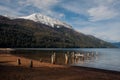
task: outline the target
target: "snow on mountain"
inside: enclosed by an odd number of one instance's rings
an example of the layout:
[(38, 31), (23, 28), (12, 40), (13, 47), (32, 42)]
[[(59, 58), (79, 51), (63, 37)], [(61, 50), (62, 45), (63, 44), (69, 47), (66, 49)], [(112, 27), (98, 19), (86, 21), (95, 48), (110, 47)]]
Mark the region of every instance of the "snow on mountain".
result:
[(53, 27), (57, 26), (55, 27), (59, 28), (61, 27), (59, 26), (61, 26), (72, 29), (73, 28), (69, 25), (56, 19), (51, 18), (47, 16), (43, 15), (39, 13), (35, 13), (33, 14), (28, 16), (20, 17), (18, 18), (20, 18), (36, 21), (34, 22), (39, 22), (50, 26)]
[(18, 17), (13, 16), (15, 17), (8, 15), (2, 15), (9, 18), (10, 19), (16, 19)]

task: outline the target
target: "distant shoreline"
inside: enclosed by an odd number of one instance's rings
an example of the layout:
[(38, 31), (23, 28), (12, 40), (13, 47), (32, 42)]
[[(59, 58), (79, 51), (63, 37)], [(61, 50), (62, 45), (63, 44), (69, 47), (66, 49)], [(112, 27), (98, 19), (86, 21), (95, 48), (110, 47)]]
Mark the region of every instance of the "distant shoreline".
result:
[[(114, 48), (0, 48), (0, 50), (65, 50), (78, 49), (114, 49)], [(119, 49), (120, 48), (116, 48), (115, 49)]]
[(12, 50), (16, 50), (13, 48), (0, 48), (0, 50), (7, 50), (11, 51)]

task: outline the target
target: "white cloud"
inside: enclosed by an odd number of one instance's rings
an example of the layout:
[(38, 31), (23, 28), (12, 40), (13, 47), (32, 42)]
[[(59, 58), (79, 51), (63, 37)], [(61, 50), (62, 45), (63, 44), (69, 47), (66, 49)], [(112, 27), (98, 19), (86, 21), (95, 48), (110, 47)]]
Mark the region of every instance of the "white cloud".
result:
[(89, 5), (89, 0), (84, 1), (86, 0), (77, 0), (75, 1), (71, 0), (66, 3), (61, 4), (61, 7), (65, 9), (78, 14), (82, 14), (86, 15), (87, 14), (86, 11), (91, 5), (90, 3)]
[(94, 0), (95, 3), (99, 5), (109, 5), (117, 1), (118, 0)]
[[(76, 1), (70, 0), (1, 0), (0, 3), (3, 5), (0, 5), (0, 14), (19, 15), (28, 15), (33, 13), (34, 12), (39, 12), (45, 15), (47, 15), (54, 18), (61, 19), (62, 21), (64, 20), (70, 24), (72, 24), (74, 28), (75, 28), (81, 32), (88, 34), (90, 34), (102, 39), (106, 40), (107, 41), (120, 41), (120, 36), (119, 38), (120, 30), (120, 22), (119, 24), (120, 19), (119, 18), (120, 14), (120, 10), (119, 6), (120, 4), (120, 0), (74, 0)], [(71, 12), (79, 14), (80, 16), (73, 16), (76, 14), (68, 13), (67, 12), (67, 11), (71, 11)], [(55, 9), (60, 8), (64, 8), (64, 10), (58, 10), (54, 10), (55, 7)], [(114, 21), (118, 21), (117, 23)], [(63, 12), (65, 10), (65, 13)], [(82, 14), (84, 16), (81, 16)], [(68, 14), (70, 15), (67, 15)], [(68, 17), (70, 18), (67, 18)]]
[(90, 21), (97, 21), (109, 19), (113, 18), (118, 15), (118, 13), (111, 9), (105, 6), (97, 6), (99, 7), (90, 8), (88, 11), (88, 12), (90, 16)]
[[(65, 14), (64, 13), (60, 13), (59, 11), (59, 13), (51, 9), (54, 8), (57, 4), (58, 6), (58, 3), (62, 2), (59, 0), (25, 0), (27, 1), (22, 0), (22, 1), (17, 2), (20, 3), (18, 4), (25, 7), (26, 6), (33, 6), (39, 9), (40, 13), (44, 14), (51, 17), (59, 19), (64, 19), (65, 18)], [(31, 15), (34, 11), (35, 14), (34, 8), (32, 13), (31, 11)]]
[(51, 10), (49, 10), (45, 11), (41, 12), (41, 13), (51, 17), (57, 19), (64, 20), (65, 18), (65, 14), (64, 13), (60, 13), (59, 11), (59, 13)]
[(19, 15), (23, 15), (23, 14), (17, 11), (15, 11), (15, 10), (5, 6), (1, 6), (0, 4), (0, 14), (2, 15), (6, 15), (13, 16), (14, 17)]
[[(55, 13), (55, 15), (53, 17), (55, 16), (56, 19), (64, 20), (66, 16), (65, 15), (64, 13)], [(56, 16), (55, 15), (56, 15)]]
[(63, 8), (73, 12), (74, 13), (80, 14), (81, 16), (81, 14), (87, 17), (89, 17), (87, 18), (91, 21), (99, 21), (111, 19), (117, 16), (118, 14), (119, 16), (120, 10), (119, 12), (119, 7), (116, 7), (120, 5), (120, 3), (119, 5), (120, 1), (118, 0), (79, 0), (73, 1), (71, 0), (67, 3), (62, 4), (62, 6)]
[(86, 34), (90, 34), (95, 36), (106, 41), (113, 42), (119, 42), (120, 40), (120, 36), (119, 38), (120, 30), (119, 32), (120, 28), (119, 26), (120, 24), (119, 22), (117, 22), (115, 23), (104, 24), (93, 26), (90, 25), (85, 27), (80, 27), (78, 30), (83, 33)]
[(19, 4), (21, 4), (26, 6), (31, 5), (36, 7), (42, 10), (49, 9), (61, 1), (57, 0), (27, 0), (25, 1), (19, 1)]

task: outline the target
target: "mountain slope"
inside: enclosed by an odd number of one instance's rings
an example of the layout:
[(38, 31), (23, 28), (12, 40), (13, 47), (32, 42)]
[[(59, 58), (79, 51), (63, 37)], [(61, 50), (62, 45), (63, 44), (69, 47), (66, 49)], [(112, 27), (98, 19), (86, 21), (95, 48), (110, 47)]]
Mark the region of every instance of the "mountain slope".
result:
[(58, 25), (60, 26), (58, 29), (57, 25), (54, 25), (54, 27), (51, 27), (51, 25), (47, 25), (43, 23), (39, 22), (35, 22), (31, 20), (23, 19), (12, 19), (12, 20), (6, 17), (0, 16), (0, 47), (20, 47), (24, 48), (26, 47), (30, 47), (51, 48), (60, 48), (81, 47), (114, 47), (113, 45), (109, 43), (99, 39), (92, 36), (85, 35), (81, 33), (77, 32), (71, 28), (65, 27), (65, 25)]
[(39, 13), (35, 13), (33, 14), (28, 16), (20, 17), (18, 18), (25, 19), (32, 20), (36, 22), (42, 23), (46, 25), (48, 25), (52, 27), (58, 26), (56, 27), (59, 28), (61, 26), (63, 26), (71, 29), (72, 27), (69, 25), (56, 19), (53, 19), (47, 16), (43, 15)]
[(113, 45), (120, 48), (120, 42), (115, 42), (117, 43), (112, 43)]

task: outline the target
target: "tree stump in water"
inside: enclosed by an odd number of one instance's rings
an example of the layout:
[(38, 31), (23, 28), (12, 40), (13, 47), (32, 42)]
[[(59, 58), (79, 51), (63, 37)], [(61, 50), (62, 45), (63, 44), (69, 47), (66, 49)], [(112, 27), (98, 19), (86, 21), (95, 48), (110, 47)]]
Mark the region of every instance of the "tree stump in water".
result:
[(28, 67), (32, 68), (33, 66), (33, 61), (31, 59), (30, 64), (30, 66)]
[(52, 56), (51, 54), (51, 63), (54, 64), (55, 64), (56, 56), (55, 52)]
[(20, 65), (21, 65), (21, 60), (19, 59), (17, 59), (17, 64)]
[(69, 55), (67, 54), (65, 54), (65, 64), (68, 64), (69, 60)]

